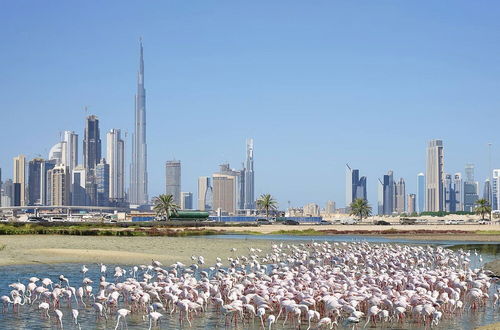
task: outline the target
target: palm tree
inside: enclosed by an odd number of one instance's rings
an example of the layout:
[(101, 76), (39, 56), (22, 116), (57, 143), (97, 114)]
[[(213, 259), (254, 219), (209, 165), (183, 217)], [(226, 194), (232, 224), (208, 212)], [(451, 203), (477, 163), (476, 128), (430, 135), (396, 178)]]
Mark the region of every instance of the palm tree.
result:
[(160, 195), (154, 199), (154, 211), (156, 212), (157, 216), (164, 218), (165, 220), (169, 220), (169, 219), (172, 214), (176, 214), (179, 209), (179, 206), (175, 204), (173, 199), (173, 195), (169, 194), (162, 194)]
[(257, 201), (257, 207), (261, 210), (265, 210), (266, 212), (266, 219), (268, 219), (270, 209), (272, 211), (276, 211), (277, 209), (277, 201), (269, 194), (262, 194)]
[(358, 216), (361, 221), (363, 218), (366, 218), (371, 215), (372, 209), (372, 207), (368, 204), (367, 200), (360, 198), (358, 198), (351, 203), (350, 206), (351, 211), (350, 215)]
[(484, 199), (480, 199), (475, 202), (476, 206), (477, 205), (475, 209), (475, 213), (481, 215), (481, 219), (484, 220), (484, 218), (485, 214), (489, 214), (491, 220), (491, 211), (492, 209), (490, 205), (488, 200)]

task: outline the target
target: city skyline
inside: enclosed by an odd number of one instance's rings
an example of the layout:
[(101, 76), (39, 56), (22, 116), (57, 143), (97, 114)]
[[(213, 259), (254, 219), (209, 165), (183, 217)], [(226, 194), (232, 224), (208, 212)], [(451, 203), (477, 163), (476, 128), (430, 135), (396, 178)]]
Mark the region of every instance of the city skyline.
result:
[[(360, 25), (352, 25), (342, 17), (355, 10), (348, 5), (324, 5), (320, 10), (309, 5), (292, 2), (282, 14), (277, 5), (267, 4), (269, 11), (264, 14), (258, 4), (236, 4), (214, 11), (206, 5), (199, 9), (211, 15), (200, 16), (183, 6), (166, 6), (169, 19), (143, 20), (127, 4), (122, 7), (124, 22), (103, 30), (104, 19), (89, 29), (87, 19), (56, 16), (47, 8), (34, 3), (33, 12), (14, 20), (4, 13), (5, 25), (17, 34), (6, 34), (5, 41), (11, 46), (0, 57), (4, 74), (0, 79), (8, 89), (0, 90), (4, 118), (11, 112), (21, 112), (31, 119), (20, 125), (5, 125), (0, 131), (1, 141), (13, 141), (0, 149), (0, 164), (4, 181), (12, 176), (12, 157), (24, 153), (27, 162), (41, 154), (44, 159), (65, 130), (83, 136), (83, 118), (92, 113), (99, 117), (102, 133), (116, 127), (130, 132), (125, 142), (127, 150), (126, 171), (130, 162), (134, 84), (137, 65), (137, 38), (143, 34), (147, 44), (149, 198), (164, 192), (164, 161), (174, 158), (183, 160), (184, 191), (196, 191), (197, 177), (215, 172), (219, 163), (239, 164), (244, 155), (240, 144), (251, 136), (259, 143), (255, 197), (269, 192), (279, 200), (281, 207), (304, 205), (313, 201), (323, 204), (329, 199), (343, 205), (345, 181), (343, 167), (347, 161), (368, 177), (368, 200), (374, 207), (376, 203), (376, 180), (390, 168), (405, 179), (407, 192), (416, 192), (416, 173), (425, 172), (425, 144), (433, 138), (442, 139), (446, 145), (445, 173), (463, 172), (466, 163), (476, 163), (476, 176), (481, 185), (488, 176), (488, 143), (492, 143), (492, 168), (500, 168), (500, 141), (492, 129), (463, 138), (463, 133), (470, 125), (470, 114), (496, 122), (499, 118), (497, 88), (497, 46), (493, 32), (498, 23), (485, 9), (459, 3), (438, 19), (424, 13), (444, 10), (443, 4), (427, 4), (425, 12), (408, 4), (367, 5), (370, 11), (357, 13)], [(78, 9), (88, 16), (110, 14), (111, 8), (105, 6), (99, 13), (91, 6)], [(306, 20), (308, 30), (296, 29), (286, 23), (290, 20)], [(354, 135), (340, 124), (355, 121), (360, 130)], [(262, 32), (250, 18), (256, 13), (261, 14)], [(410, 130), (416, 117), (421, 123), (417, 131)], [(381, 132), (380, 127), (389, 121), (393, 129)], [(189, 28), (177, 19), (176, 15), (193, 23)], [(146, 3), (141, 10), (152, 13), (153, 7)], [(22, 9), (18, 5), (9, 4), (12, 13)], [(302, 184), (290, 187), (291, 176)], [(198, 134), (184, 135), (186, 126)], [(229, 22), (235, 23), (233, 31), (226, 31)], [(183, 145), (173, 142), (183, 135)], [(233, 12), (243, 6), (245, 14)]]

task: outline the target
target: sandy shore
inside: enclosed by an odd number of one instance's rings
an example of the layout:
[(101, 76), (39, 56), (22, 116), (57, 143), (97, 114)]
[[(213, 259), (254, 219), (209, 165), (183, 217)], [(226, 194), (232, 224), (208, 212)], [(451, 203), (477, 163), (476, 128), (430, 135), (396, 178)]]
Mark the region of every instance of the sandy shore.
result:
[(0, 251), (0, 265), (48, 263), (112, 263), (130, 265), (150, 263), (152, 259), (158, 260), (164, 264), (169, 265), (177, 261), (187, 264), (191, 263), (191, 256), (204, 255), (207, 264), (214, 264), (217, 256), (225, 259), (235, 254), (229, 251), (233, 247), (237, 248), (236, 255), (247, 254), (250, 247), (259, 248), (266, 252), (270, 247), (270, 242), (265, 240), (251, 240), (217, 239), (185, 237), (174, 238), (166, 237), (118, 237), (84, 236), (36, 235), (19, 235), (17, 236), (0, 236), (0, 244), (6, 247)]
[[(427, 225), (402, 225), (398, 224), (381, 226), (382, 225), (369, 225), (367, 224), (359, 225), (295, 225), (297, 226), (290, 225), (272, 224), (274, 225), (264, 225), (257, 227), (206, 227), (215, 230), (238, 231), (249, 231), (267, 234), (282, 230), (306, 230), (310, 229), (317, 230), (357, 231), (371, 231), (400, 230), (406, 230), (417, 231), (421, 230), (444, 231), (463, 231), (467, 232), (488, 231), (496, 231), (500, 234), (500, 225), (496, 224), (490, 225), (468, 224), (460, 225), (446, 225), (442, 224), (436, 225), (431, 224)], [(500, 235), (497, 235), (499, 242), (500, 240)]]
[[(366, 235), (374, 235), (387, 238), (402, 238), (412, 240), (448, 240), (467, 241), (500, 242), (500, 226), (496, 224), (494, 225), (481, 225), (471, 224), (469, 225), (389, 225), (385, 226), (369, 225), (299, 225), (295, 226), (275, 225), (264, 225), (257, 227), (207, 227), (206, 229), (218, 230), (232, 232), (236, 233), (241, 232), (250, 232), (262, 234), (270, 234), (282, 231), (293, 231), (314, 230), (319, 232), (326, 231), (335, 231), (339, 234), (356, 235), (363, 233)], [(476, 233), (479, 231), (488, 232), (496, 231), (496, 233)], [(392, 233), (386, 231), (395, 230), (400, 232)], [(410, 231), (407, 233), (401, 233), (401, 231)], [(419, 231), (426, 231), (422, 233), (415, 233)], [(430, 231), (435, 231), (435, 233), (429, 232)]]

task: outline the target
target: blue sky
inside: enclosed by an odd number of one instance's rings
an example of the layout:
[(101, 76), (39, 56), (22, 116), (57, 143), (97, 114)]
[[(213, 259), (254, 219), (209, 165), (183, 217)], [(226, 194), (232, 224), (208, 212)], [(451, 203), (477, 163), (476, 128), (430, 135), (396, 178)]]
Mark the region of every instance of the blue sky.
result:
[(497, 124), (500, 120), (500, 3), (496, 1), (393, 1), (178, 1), (3, 1), (0, 8), (2, 50), (0, 54), (0, 107), (2, 123), (0, 130), (0, 165), (6, 178), (12, 176), (12, 157), (23, 152), (30, 159), (41, 153), (44, 158), (63, 130), (74, 130), (83, 136), (85, 105), (100, 118), (102, 139), (111, 127), (132, 131), (139, 37), (143, 36), (145, 48), (150, 196), (164, 192), (164, 162), (174, 158), (182, 160), (182, 190), (196, 192), (196, 177), (213, 173), (223, 161), (239, 167), (245, 156), (245, 138), (255, 138), (256, 194), (271, 192), (285, 208), (288, 200), (293, 205), (333, 200), (343, 207), (345, 196), (344, 166), (347, 162), (367, 176), (370, 203), (376, 205), (376, 180), (390, 169), (407, 180), (407, 192), (416, 192), (416, 173), (425, 171), (425, 150), (427, 141), (433, 138), (443, 139), (445, 147), (445, 170), (451, 173), (462, 171), (466, 163), (476, 163), (476, 175), (481, 182), (488, 176), (488, 142), (493, 143), (493, 167), (500, 167), (500, 140)]

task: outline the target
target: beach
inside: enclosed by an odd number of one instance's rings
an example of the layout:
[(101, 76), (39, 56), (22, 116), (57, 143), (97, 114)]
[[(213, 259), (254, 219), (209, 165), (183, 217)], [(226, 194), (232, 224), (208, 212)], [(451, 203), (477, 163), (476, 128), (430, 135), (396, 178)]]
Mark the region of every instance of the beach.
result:
[[(217, 257), (225, 258), (248, 253), (249, 248), (261, 248), (265, 253), (270, 247), (270, 242), (265, 240), (213, 239), (201, 237), (114, 237), (92, 236), (44, 235), (9, 235), (0, 237), (0, 245), (4, 246), (0, 253), (0, 266), (5, 265), (60, 263), (97, 263), (131, 265), (144, 264), (149, 264), (152, 259), (157, 260), (166, 265), (179, 261), (186, 264), (190, 264), (192, 255), (196, 256), (203, 255), (208, 265), (214, 264)], [(232, 247), (237, 249), (236, 253), (230, 251)]]

